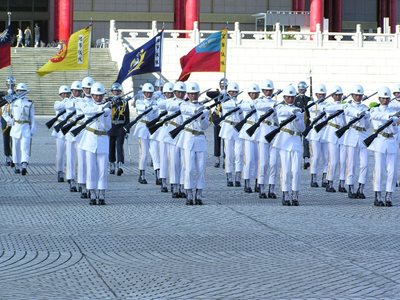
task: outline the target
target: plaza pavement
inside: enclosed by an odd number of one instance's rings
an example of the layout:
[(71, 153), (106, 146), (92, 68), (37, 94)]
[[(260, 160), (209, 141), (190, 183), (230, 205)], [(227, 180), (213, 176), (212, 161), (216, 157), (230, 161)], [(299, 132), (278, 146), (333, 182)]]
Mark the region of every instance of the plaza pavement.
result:
[[(302, 188), (299, 207), (283, 207), (280, 199), (259, 199), (256, 194), (245, 194), (241, 188), (226, 187), (222, 168), (213, 168), (214, 161), (209, 153), (206, 174), (205, 206), (187, 207), (182, 199), (172, 199), (170, 193), (160, 193), (159, 186), (154, 186), (154, 173), (148, 168), (148, 185), (137, 184), (138, 144), (130, 137), (131, 156), (126, 149), (125, 173), (120, 177), (109, 175), (109, 188), (106, 195), (107, 206), (89, 206), (87, 200), (80, 199), (78, 193), (69, 193), (67, 183), (57, 183), (54, 164), (55, 142), (44, 124), (48, 117), (38, 117), (39, 129), (32, 143), (32, 159), (27, 176), (16, 175), (8, 166), (0, 165), (0, 299), (400, 299), (400, 198), (397, 191), (394, 196), (394, 206), (390, 208), (377, 208), (372, 205), (374, 195), (368, 186), (365, 200), (348, 199), (345, 194), (328, 194), (322, 188), (309, 189), (309, 172), (302, 171)], [(210, 154), (212, 149), (212, 129), (207, 132)]]

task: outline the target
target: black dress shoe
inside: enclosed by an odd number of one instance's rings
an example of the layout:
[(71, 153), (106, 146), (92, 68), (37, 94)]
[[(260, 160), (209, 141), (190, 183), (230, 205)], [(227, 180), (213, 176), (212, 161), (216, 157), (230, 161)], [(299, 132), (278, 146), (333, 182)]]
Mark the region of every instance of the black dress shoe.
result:
[(356, 197), (356, 198), (361, 199), (366, 199), (366, 198), (364, 194), (364, 193), (361, 192), (357, 192)]
[(191, 200), (187, 199), (189, 200), (186, 200), (186, 205), (194, 205), (193, 200), (189, 199)]
[(390, 200), (386, 200), (385, 202), (385, 206), (387, 207), (391, 207), (392, 206), (392, 202)]
[(268, 198), (275, 199), (277, 198), (276, 194), (272, 192), (269, 192), (268, 194)]
[(303, 164), (303, 169), (305, 170), (309, 168), (310, 167), (310, 163), (308, 162), (307, 162)]
[(334, 187), (328, 187), (330, 186), (326, 187), (326, 192), (335, 193), (336, 191)]
[(173, 192), (172, 194), (172, 198), (180, 198), (180, 193), (178, 192)]
[(6, 161), (6, 166), (11, 166), (11, 161)]
[(265, 193), (259, 193), (259, 198), (262, 199), (267, 199), (267, 194)]
[(318, 188), (319, 186), (317, 182), (311, 182), (310, 185), (310, 187), (314, 188)]
[(187, 198), (187, 196), (185, 192), (179, 192), (179, 198)]
[(282, 200), (282, 205), (285, 206), (291, 206), (291, 204), (290, 200)]
[(297, 200), (292, 200), (291, 202), (291, 206), (299, 206), (299, 201)]
[(233, 187), (233, 182), (232, 181), (228, 181), (227, 184), (228, 187)]
[(117, 172), (117, 176), (121, 176), (123, 173), (123, 169), (119, 168), (118, 168)]
[(20, 169), (15, 169), (14, 172), (16, 174), (20, 174), (21, 173)]
[(220, 166), (220, 162), (216, 161), (218, 162), (215, 162), (214, 166), (215, 168), (219, 168)]
[(89, 201), (89, 205), (96, 205), (97, 203), (96, 204), (96, 199), (90, 199)]
[(15, 163), (11, 162), (10, 165), (11, 168), (14, 168), (15, 167)]
[(239, 181), (235, 181), (235, 187), (240, 187), (241, 186), (241, 182)]
[(374, 204), (374, 206), (381, 207), (385, 206), (386, 205), (382, 202), (384, 201), (382, 201), (375, 199)]
[(167, 193), (168, 192), (168, 188), (166, 187), (161, 187), (161, 192), (163, 193)]
[(98, 205), (106, 205), (105, 200), (103, 199), (99, 199), (98, 201)]
[(64, 178), (63, 177), (59, 177), (57, 178), (58, 182), (64, 182)]
[(254, 190), (255, 193), (259, 193), (260, 192), (260, 188), (259, 185), (257, 185)]
[(156, 185), (162, 185), (162, 181), (161, 178), (157, 178), (156, 181)]
[(347, 193), (347, 189), (344, 187), (340, 187), (339, 186), (338, 191), (342, 193)]
[(22, 168), (21, 173), (21, 175), (25, 176), (27, 173), (27, 169), (26, 168)]
[(203, 203), (201, 199), (197, 199), (194, 201), (194, 205), (203, 205)]
[(111, 169), (109, 173), (113, 175), (115, 174), (115, 169), (112, 169), (112, 171)]
[(88, 197), (88, 196), (87, 192), (81, 192), (80, 198), (85, 199), (89, 198)]
[(77, 186), (73, 186), (71, 187), (70, 188), (70, 192), (77, 192), (78, 191), (76, 187)]
[(357, 194), (356, 193), (348, 192), (348, 198), (352, 199), (356, 199), (357, 198)]
[(328, 187), (328, 182), (325, 181), (321, 183), (321, 187), (326, 187), (324, 188)]
[(245, 187), (244, 190), (245, 193), (252, 193), (253, 192), (251, 188), (252, 187)]
[(141, 184), (147, 184), (147, 180), (145, 178), (139, 177), (138, 182)]

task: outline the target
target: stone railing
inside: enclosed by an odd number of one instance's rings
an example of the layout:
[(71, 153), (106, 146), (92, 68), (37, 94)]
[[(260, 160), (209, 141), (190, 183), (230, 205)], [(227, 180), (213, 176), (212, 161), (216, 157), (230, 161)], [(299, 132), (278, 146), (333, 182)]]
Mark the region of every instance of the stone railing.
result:
[[(296, 32), (282, 31), (279, 23), (275, 24), (275, 31), (240, 31), (240, 24), (236, 22), (233, 31), (228, 31), (228, 37), (235, 46), (242, 46), (248, 43), (252, 44), (256, 42), (265, 47), (290, 47), (325, 48), (354, 47), (358, 48), (369, 47), (389, 47), (400, 48), (400, 25), (396, 25), (396, 33), (382, 33), (379, 27), (376, 33), (366, 33), (362, 32), (361, 25), (356, 26), (355, 32), (335, 32), (321, 31), (321, 26), (317, 24), (315, 32)], [(134, 41), (143, 40), (150, 38), (157, 34), (158, 30), (156, 21), (152, 21), (152, 29), (117, 29), (115, 26), (115, 21), (111, 20), (110, 25), (110, 44), (115, 43), (122, 45), (129, 51), (133, 50), (131, 45)], [(199, 30), (197, 22), (194, 22), (194, 30), (164, 30), (164, 37), (167, 39), (179, 39), (193, 42), (193, 45), (197, 45), (200, 41), (216, 31), (217, 30)]]

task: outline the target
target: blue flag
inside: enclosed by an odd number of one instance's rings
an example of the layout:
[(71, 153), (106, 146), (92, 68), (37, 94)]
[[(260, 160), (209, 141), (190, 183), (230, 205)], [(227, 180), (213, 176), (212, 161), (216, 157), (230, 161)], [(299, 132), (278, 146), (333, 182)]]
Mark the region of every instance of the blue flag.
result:
[(133, 51), (125, 55), (123, 61), (122, 66), (119, 72), (116, 82), (121, 83), (126, 79), (131, 76), (141, 74), (155, 72), (161, 72), (162, 57), (161, 53), (162, 49), (163, 34), (163, 30), (145, 44)]

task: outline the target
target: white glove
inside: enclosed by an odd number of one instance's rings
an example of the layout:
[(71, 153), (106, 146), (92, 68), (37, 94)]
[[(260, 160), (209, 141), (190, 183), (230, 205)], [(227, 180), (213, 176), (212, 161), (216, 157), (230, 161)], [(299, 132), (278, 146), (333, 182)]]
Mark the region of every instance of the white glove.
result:
[(109, 108), (107, 109), (111, 108), (112, 103), (110, 102), (106, 102), (106, 103), (102, 105), (102, 110), (105, 111), (105, 109), (106, 109)]
[(14, 120), (12, 119), (10, 119), (7, 123), (8, 126), (11, 127), (14, 125)]

